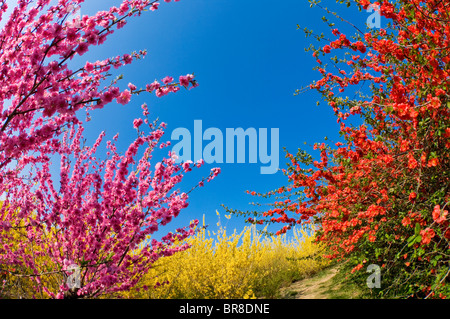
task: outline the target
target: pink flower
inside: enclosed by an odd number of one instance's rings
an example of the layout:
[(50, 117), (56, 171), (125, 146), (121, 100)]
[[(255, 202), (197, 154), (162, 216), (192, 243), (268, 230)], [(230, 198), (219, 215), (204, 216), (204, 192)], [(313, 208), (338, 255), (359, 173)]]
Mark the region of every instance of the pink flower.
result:
[(180, 76), (179, 79), (180, 84), (185, 87), (188, 87), (190, 83), (194, 78), (195, 77), (191, 74), (189, 74), (185, 76)]
[(171, 92), (175, 93), (179, 91), (180, 89), (180, 88), (176, 86), (172, 86), (169, 88)]
[(167, 76), (162, 80), (165, 85), (169, 84), (169, 83), (173, 82), (174, 79), (172, 77), (168, 76)]
[(199, 167), (200, 167), (205, 163), (203, 159), (201, 159), (197, 161), (196, 166)]
[(191, 89), (195, 88), (199, 86), (198, 82), (194, 81), (193, 80), (191, 88), (189, 89)]
[(128, 84), (128, 88), (132, 91), (136, 90), (137, 88), (134, 84), (130, 83)]
[(108, 91), (106, 92), (102, 95), (101, 99), (103, 103), (109, 103), (113, 100), (113, 96), (111, 92)]
[(147, 104), (143, 103), (141, 107), (143, 111), (143, 115), (145, 116), (149, 115), (148, 107)]
[(128, 90), (126, 90), (122, 92), (117, 99), (117, 102), (123, 105), (128, 104), (131, 99), (131, 92)]
[(182, 165), (185, 172), (191, 171), (192, 169), (190, 168), (190, 164), (192, 164), (192, 161), (188, 161), (190, 160), (187, 161), (182, 164)]
[(211, 173), (208, 179), (206, 180), (209, 182), (215, 178), (219, 173), (220, 175), (221, 169), (218, 167), (211, 169)]
[(133, 127), (136, 129), (140, 127), (142, 125), (143, 121), (140, 117), (139, 119), (135, 119), (133, 122)]
[(87, 52), (88, 50), (88, 44), (84, 42), (82, 43), (80, 43), (76, 50), (76, 51), (80, 56)]
[(124, 20), (122, 20), (117, 23), (117, 28), (119, 29), (123, 28), (126, 24), (126, 21)]
[(86, 70), (84, 71), (91, 72), (94, 70), (94, 64), (90, 63), (91, 62), (86, 62), (85, 67), (84, 69)]
[(146, 86), (146, 90), (149, 92), (156, 90), (160, 88), (160, 84), (159, 82), (155, 80), (154, 82), (149, 85)]
[(97, 34), (93, 32), (91, 32), (87, 37), (86, 35), (86, 39), (89, 44), (96, 45), (98, 42), (98, 34)]
[(163, 90), (160, 88), (156, 90), (155, 95), (158, 97), (162, 97), (164, 94)]
[(126, 53), (123, 57), (124, 61), (125, 64), (129, 64), (132, 63), (132, 59), (133, 60), (131, 55), (127, 54)]
[(167, 95), (170, 91), (170, 89), (166, 87), (162, 87), (162, 88), (157, 89), (155, 93), (157, 97), (161, 97)]
[(127, 3), (122, 3), (120, 6), (119, 10), (123, 12), (125, 12), (129, 10), (129, 7)]
[(73, 42), (78, 39), (78, 35), (76, 29), (74, 28), (70, 28), (72, 29), (69, 29), (67, 33), (66, 38), (69, 42)]

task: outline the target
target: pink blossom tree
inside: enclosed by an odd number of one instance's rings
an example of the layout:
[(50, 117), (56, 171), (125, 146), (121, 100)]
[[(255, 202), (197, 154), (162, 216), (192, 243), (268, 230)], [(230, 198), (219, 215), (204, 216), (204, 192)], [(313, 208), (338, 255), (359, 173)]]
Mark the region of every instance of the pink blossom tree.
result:
[[(145, 51), (129, 54), (94, 62), (85, 62), (83, 67), (72, 70), (70, 61), (86, 53), (91, 46), (100, 45), (117, 29), (122, 28), (128, 19), (149, 10), (154, 11), (158, 8), (159, 2), (144, 0), (124, 0), (120, 6), (75, 20), (69, 17), (84, 0), (59, 0), (56, 5), (50, 5), (50, 0), (19, 0), (0, 34), (0, 175), (0, 192), (2, 196), (0, 212), (0, 269), (9, 278), (26, 278), (34, 297), (92, 297), (130, 289), (157, 259), (188, 248), (179, 242), (193, 234), (197, 221), (167, 234), (159, 240), (150, 238), (160, 227), (172, 221), (188, 203), (188, 192), (180, 192), (176, 187), (185, 173), (204, 162), (175, 164), (176, 155), (169, 152), (168, 157), (151, 165), (153, 149), (168, 146), (160, 141), (164, 131), (164, 124), (149, 123), (147, 106), (143, 105), (144, 119), (136, 119), (133, 124), (139, 134), (122, 156), (112, 141), (108, 141), (106, 158), (97, 158), (97, 150), (105, 135), (101, 133), (94, 145), (89, 147), (83, 144), (83, 123), (80, 119), (80, 112), (101, 108), (114, 101), (123, 104), (129, 103), (134, 93), (150, 92), (159, 97), (178, 90), (182, 87), (191, 88), (197, 85), (193, 75), (180, 76), (177, 83), (171, 76), (148, 84), (141, 89), (130, 83), (127, 89), (120, 90), (117, 78), (105, 85), (112, 68), (118, 68), (145, 56)], [(60, 158), (60, 176), (57, 182), (50, 169), (55, 158)], [(77, 269), (77, 285), (70, 285), (67, 280), (74, 265)], [(209, 181), (219, 173), (220, 169), (213, 169), (210, 175), (196, 186), (202, 186), (205, 179)], [(0, 16), (6, 12), (7, 4), (5, 0), (0, 0)], [(148, 125), (147, 133), (142, 128), (143, 123)], [(138, 156), (139, 149), (144, 147), (142, 156)]]

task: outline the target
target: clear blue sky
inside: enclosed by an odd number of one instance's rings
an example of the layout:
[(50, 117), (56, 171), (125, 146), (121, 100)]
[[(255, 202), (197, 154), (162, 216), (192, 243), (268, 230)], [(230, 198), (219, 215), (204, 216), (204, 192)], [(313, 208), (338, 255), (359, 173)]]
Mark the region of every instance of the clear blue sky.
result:
[[(140, 105), (144, 102), (148, 103), (152, 118), (158, 118), (168, 124), (165, 139), (170, 140), (171, 131), (179, 127), (185, 127), (193, 131), (194, 120), (202, 120), (204, 129), (211, 127), (219, 128), (225, 133), (225, 128), (279, 128), (280, 168), (286, 168), (283, 147), (295, 153), (298, 147), (304, 147), (304, 143), (323, 142), (326, 135), (332, 140), (338, 140), (338, 126), (330, 108), (323, 104), (315, 106), (320, 96), (313, 91), (294, 97), (295, 90), (307, 85), (314, 80), (320, 79), (320, 74), (312, 69), (316, 64), (315, 59), (303, 50), (314, 40), (305, 36), (302, 30), (297, 30), (297, 23), (319, 32), (329, 33), (327, 26), (320, 19), (325, 13), (316, 7), (311, 9), (307, 0), (268, 1), (264, 0), (182, 0), (178, 2), (165, 3), (161, 1), (160, 10), (145, 13), (139, 18), (131, 19), (123, 29), (119, 30), (103, 45), (82, 56), (82, 60), (95, 60), (143, 49), (148, 49), (148, 57), (118, 70), (124, 75), (123, 87), (132, 82), (139, 87), (168, 75), (175, 76), (194, 72), (200, 86), (190, 91), (183, 90), (160, 99), (146, 94), (133, 98), (129, 106), (109, 105), (103, 109), (92, 112), (92, 120), (87, 126), (86, 134), (91, 143), (103, 129), (109, 138), (120, 132), (118, 147), (123, 152), (135, 136), (131, 121), (141, 115)], [(223, 171), (214, 181), (190, 194), (190, 205), (169, 228), (184, 225), (191, 219), (204, 217), (213, 230), (217, 221), (216, 209), (222, 214), (222, 221), (226, 221), (221, 204), (236, 209), (246, 210), (254, 208), (248, 204), (255, 199), (244, 192), (248, 189), (263, 192), (285, 185), (288, 179), (281, 172), (271, 175), (260, 175), (261, 163), (253, 164), (208, 164), (203, 169), (188, 173), (182, 186), (186, 190), (203, 176), (208, 174), (210, 168), (220, 166)], [(336, 5), (334, 0), (325, 0), (326, 5), (334, 8), (362, 29), (369, 14), (343, 5)], [(116, 0), (112, 1), (87, 0), (82, 9), (82, 14), (91, 14), (121, 2)], [(228, 229), (242, 229), (243, 219), (233, 217), (228, 223)]]
[[(304, 143), (322, 142), (326, 136), (333, 140), (338, 140), (338, 126), (330, 108), (323, 104), (316, 106), (319, 95), (313, 91), (294, 97), (294, 91), (320, 78), (320, 74), (312, 69), (316, 63), (310, 52), (303, 51), (314, 39), (305, 37), (303, 30), (297, 30), (297, 24), (308, 27), (318, 33), (330, 34), (328, 28), (321, 20), (324, 12), (318, 8), (310, 8), (308, 0), (269, 1), (207, 0), (182, 0), (178, 2), (165, 3), (161, 1), (160, 9), (131, 20), (123, 29), (119, 30), (103, 45), (83, 57), (93, 60), (142, 49), (148, 49), (147, 57), (121, 69), (124, 76), (123, 85), (133, 82), (139, 87), (156, 79), (161, 79), (167, 75), (176, 76), (194, 72), (200, 86), (190, 91), (185, 90), (159, 99), (145, 94), (133, 99), (128, 106), (111, 105), (93, 114), (87, 132), (93, 138), (104, 128), (110, 137), (120, 131), (120, 147), (125, 148), (135, 135), (132, 125), (132, 120), (140, 115), (140, 106), (144, 101), (148, 104), (152, 115), (167, 123), (166, 139), (170, 140), (171, 132), (178, 127), (186, 127), (193, 135), (194, 120), (202, 120), (204, 130), (210, 127), (219, 128), (225, 134), (226, 128), (279, 128), (280, 168), (286, 168), (283, 147), (295, 153), (298, 147), (305, 147)], [(191, 193), (190, 204), (169, 227), (183, 226), (191, 219), (204, 217), (213, 230), (217, 221), (216, 209), (220, 212), (222, 222), (226, 222), (221, 204), (236, 209), (254, 209), (249, 203), (256, 199), (244, 192), (248, 189), (263, 192), (285, 185), (288, 179), (281, 172), (271, 175), (260, 175), (261, 163), (253, 164), (207, 164), (203, 169), (188, 173), (182, 186), (187, 190), (213, 167), (220, 166), (223, 172), (213, 181)], [(362, 29), (369, 14), (343, 5), (336, 5), (334, 0), (324, 0), (325, 4), (335, 9)], [(87, 1), (82, 10), (82, 14), (89, 14), (120, 1)], [(227, 226), (230, 230), (243, 228), (243, 218), (232, 217)]]

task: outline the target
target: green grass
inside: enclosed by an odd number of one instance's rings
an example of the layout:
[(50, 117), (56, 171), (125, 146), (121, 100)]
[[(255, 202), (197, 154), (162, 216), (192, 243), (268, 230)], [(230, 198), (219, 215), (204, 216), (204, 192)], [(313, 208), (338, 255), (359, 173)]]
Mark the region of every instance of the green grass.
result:
[(368, 299), (372, 298), (371, 294), (371, 290), (367, 287), (366, 282), (366, 277), (362, 276), (352, 276), (350, 272), (350, 267), (345, 264), (341, 264), (338, 271), (334, 277), (332, 278), (328, 287), (324, 292), (328, 299)]

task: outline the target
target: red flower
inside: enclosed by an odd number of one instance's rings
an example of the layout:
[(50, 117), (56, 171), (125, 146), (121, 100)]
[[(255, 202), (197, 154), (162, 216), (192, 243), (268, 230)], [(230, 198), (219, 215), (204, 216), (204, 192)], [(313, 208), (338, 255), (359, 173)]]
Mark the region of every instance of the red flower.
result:
[(446, 210), (441, 211), (440, 206), (441, 205), (436, 205), (433, 210), (432, 215), (434, 221), (439, 224), (445, 221), (447, 217), (448, 213), (448, 211)]
[(405, 217), (404, 219), (403, 217), (402, 224), (403, 226), (407, 226), (411, 224), (411, 221), (409, 217)]
[(434, 159), (430, 159), (428, 162), (428, 167), (434, 167), (438, 165), (439, 161), (437, 158), (432, 158)]
[(357, 50), (358, 50), (362, 53), (365, 53), (366, 51), (366, 47), (363, 42), (359, 41), (355, 43)]
[(421, 245), (422, 244), (424, 244), (425, 245), (430, 243), (432, 238), (435, 236), (435, 233), (433, 229), (429, 228), (426, 229), (421, 231), (420, 234), (422, 237)]

